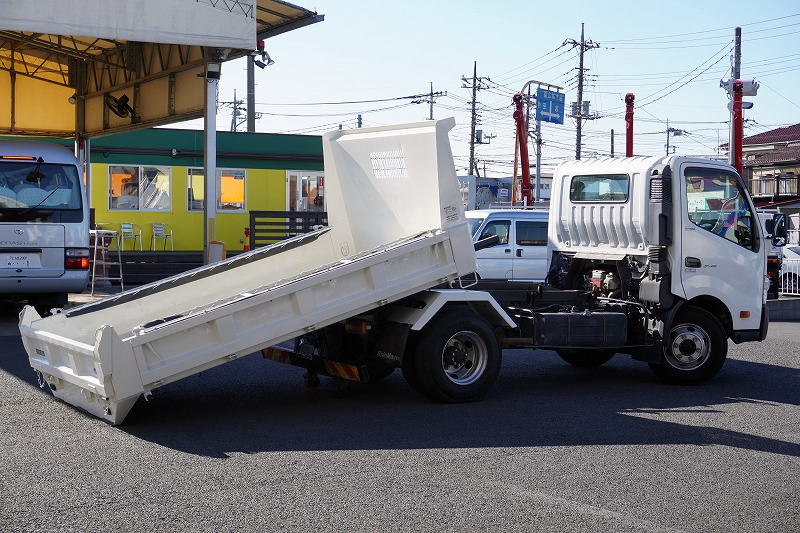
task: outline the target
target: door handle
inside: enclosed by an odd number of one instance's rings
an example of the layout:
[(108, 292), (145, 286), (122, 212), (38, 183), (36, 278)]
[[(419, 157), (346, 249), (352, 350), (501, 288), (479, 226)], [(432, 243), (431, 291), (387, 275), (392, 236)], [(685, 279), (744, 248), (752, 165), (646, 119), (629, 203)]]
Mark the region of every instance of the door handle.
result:
[(511, 253), (511, 249), (509, 248), (508, 248), (504, 250), (506, 254), (507, 253)]
[(685, 258), (685, 266), (689, 268), (697, 268), (701, 267), (701, 260), (695, 257), (690, 256)]
[(518, 257), (522, 257), (522, 249), (517, 249), (516, 252), (516, 256)]

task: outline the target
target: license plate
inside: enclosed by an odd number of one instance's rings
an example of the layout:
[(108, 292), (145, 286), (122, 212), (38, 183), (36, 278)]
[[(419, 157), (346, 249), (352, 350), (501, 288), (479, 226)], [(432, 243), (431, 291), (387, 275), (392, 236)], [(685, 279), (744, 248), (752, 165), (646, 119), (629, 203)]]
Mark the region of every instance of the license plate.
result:
[(21, 269), (40, 268), (41, 266), (39, 254), (24, 254), (22, 253), (18, 254), (11, 253), (7, 254), (0, 254), (0, 268), (15, 269)]

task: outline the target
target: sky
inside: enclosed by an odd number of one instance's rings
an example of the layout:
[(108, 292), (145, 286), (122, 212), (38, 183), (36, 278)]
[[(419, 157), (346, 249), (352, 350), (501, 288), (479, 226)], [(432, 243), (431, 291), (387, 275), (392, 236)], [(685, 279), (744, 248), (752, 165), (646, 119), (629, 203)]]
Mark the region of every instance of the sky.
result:
[[(752, 109), (745, 112), (745, 136), (800, 121), (800, 5), (796, 1), (701, 1), (639, 2), (427, 1), (295, 0), (297, 4), (325, 15), (325, 21), (266, 40), (266, 49), (276, 63), (256, 72), (257, 131), (320, 134), (339, 127), (354, 128), (360, 112), (365, 127), (426, 120), (429, 105), (401, 97), (435, 91), (448, 92), (434, 104), (434, 118), (456, 117), (456, 125), (450, 135), (457, 172), (464, 175), (468, 165), (471, 91), (462, 87), (462, 76), (471, 77), (474, 60), (487, 88), (478, 92), (479, 129), (495, 138), (476, 148), (479, 169), (491, 178), (512, 175), (515, 140), (511, 98), (530, 78), (563, 86), (567, 103), (576, 100), (577, 48), (563, 44), (566, 39), (580, 40), (581, 22), (585, 23), (585, 38), (600, 45), (585, 53), (586, 81), (584, 96), (599, 119), (584, 122), (583, 157), (610, 154), (610, 130), (614, 128), (617, 154), (624, 152), (624, 93), (636, 94), (635, 154), (665, 154), (667, 124), (684, 132), (669, 139), (678, 154), (717, 155), (719, 144), (727, 142), (728, 98), (718, 81), (729, 77), (734, 26), (742, 26), (742, 79), (756, 79), (761, 84)], [(575, 156), (575, 121), (567, 117), (563, 125), (542, 124), (542, 169)], [(218, 100), (229, 101), (246, 96), (246, 65), (243, 59), (224, 64)], [(219, 106), (218, 129), (230, 129), (230, 107)], [(386, 100), (378, 102), (333, 104), (341, 101)], [(188, 126), (202, 128), (202, 121), (193, 121)]]

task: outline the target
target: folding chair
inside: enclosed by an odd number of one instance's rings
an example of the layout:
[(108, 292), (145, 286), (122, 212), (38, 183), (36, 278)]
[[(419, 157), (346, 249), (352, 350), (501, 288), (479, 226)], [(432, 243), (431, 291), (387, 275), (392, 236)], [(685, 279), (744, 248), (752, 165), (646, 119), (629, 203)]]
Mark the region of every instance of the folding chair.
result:
[(139, 250), (143, 251), (142, 242), (142, 235), (141, 230), (136, 224), (128, 222), (122, 222), (120, 225), (120, 230), (117, 236), (117, 243), (118, 249), (124, 251), (126, 240), (133, 240), (133, 248), (135, 251), (137, 239), (139, 244)]
[(174, 251), (174, 233), (171, 227), (167, 224), (159, 222), (151, 223), (152, 234), (151, 235), (151, 250), (155, 250), (155, 244), (157, 239), (163, 239), (163, 250), (166, 250), (167, 239), (169, 241), (172, 251)]

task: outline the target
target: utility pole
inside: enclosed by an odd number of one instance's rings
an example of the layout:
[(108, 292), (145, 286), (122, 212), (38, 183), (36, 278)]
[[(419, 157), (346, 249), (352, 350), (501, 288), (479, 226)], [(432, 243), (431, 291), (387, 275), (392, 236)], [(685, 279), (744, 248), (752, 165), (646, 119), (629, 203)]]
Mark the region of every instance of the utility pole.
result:
[(597, 118), (589, 114), (588, 104), (584, 109), (583, 94), (583, 90), (585, 73), (584, 62), (584, 55), (585, 51), (595, 48), (599, 48), (599, 44), (592, 41), (585, 41), (584, 22), (581, 25), (581, 35), (580, 42), (570, 39), (564, 41), (564, 44), (571, 44), (573, 48), (578, 46), (579, 50), (579, 56), (577, 105), (573, 115), (576, 120), (576, 159), (581, 159), (582, 131), (582, 120)]
[(254, 62), (255, 58), (252, 54), (248, 54), (247, 57), (247, 132), (255, 132), (255, 89)]
[[(669, 123), (667, 118), (666, 123), (667, 128), (666, 131), (667, 138), (666, 141), (666, 156), (670, 155), (670, 134), (677, 136), (683, 136), (684, 130), (669, 127)], [(673, 147), (673, 153), (675, 148)]]
[(666, 127), (667, 125), (666, 132), (666, 154), (668, 157), (669, 153), (669, 149), (670, 147), (669, 145), (670, 131), (668, 119), (666, 121)]
[[(232, 101), (221, 101), (217, 103), (221, 106), (231, 107), (231, 117), (232, 115), (230, 130), (232, 132), (238, 132), (238, 127), (248, 122), (248, 132), (250, 117), (249, 109), (250, 102), (248, 101), (245, 107), (245, 100), (238, 99), (237, 96), (236, 89), (234, 89), (234, 97)], [(252, 115), (253, 122), (257, 119), (261, 118), (262, 114), (258, 112), (254, 112)]]
[(615, 136), (614, 129), (611, 129), (610, 142), (610, 155), (611, 157), (615, 157), (615, 151), (614, 146)]
[(238, 127), (238, 123), (239, 102), (236, 96), (236, 89), (234, 89), (234, 98), (232, 104), (232, 115), (230, 131), (232, 132), (236, 132)]
[(430, 82), (430, 88), (429, 105), (430, 105), (429, 112), (429, 120), (433, 120), (433, 113), (434, 97), (433, 84), (434, 83)]
[[(731, 63), (732, 80), (735, 81), (740, 79), (741, 75), (741, 27), (736, 27), (734, 33), (734, 52)], [(734, 121), (734, 113), (733, 108), (731, 105), (730, 116), (730, 121), (728, 150), (729, 154), (729, 163), (733, 165), (735, 162), (733, 145), (734, 141), (734, 132), (735, 128)]]
[(478, 115), (476, 110), (477, 98), (477, 91), (486, 88), (482, 83), (490, 78), (486, 77), (477, 77), (477, 62), (475, 61), (473, 67), (473, 75), (471, 80), (462, 76), (462, 88), (472, 89), (471, 114), (470, 156), (469, 163), (469, 175), (474, 175), (477, 169), (476, 165), (475, 156), (476, 130), (476, 125), (478, 121)]

